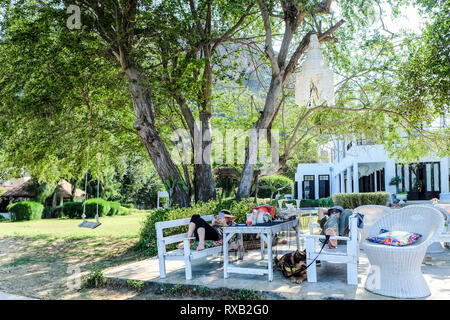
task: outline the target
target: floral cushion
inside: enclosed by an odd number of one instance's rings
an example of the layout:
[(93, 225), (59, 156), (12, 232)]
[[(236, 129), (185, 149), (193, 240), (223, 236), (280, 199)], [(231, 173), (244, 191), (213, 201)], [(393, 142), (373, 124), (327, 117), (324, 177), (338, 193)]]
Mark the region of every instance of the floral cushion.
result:
[[(222, 244), (222, 240), (215, 241), (213, 240), (209, 240), (205, 241), (205, 249), (208, 248), (219, 246), (223, 245)], [(192, 250), (196, 250), (198, 246), (198, 241), (193, 241), (192, 243), (191, 241), (190, 248)], [(183, 242), (182, 242), (178, 245), (178, 249), (180, 249), (180, 250), (184, 248)]]
[(422, 236), (421, 234), (404, 231), (392, 231), (381, 229), (379, 235), (372, 237), (365, 238), (366, 240), (377, 243), (380, 243), (385, 245), (396, 246), (406, 246), (412, 244), (418, 240)]

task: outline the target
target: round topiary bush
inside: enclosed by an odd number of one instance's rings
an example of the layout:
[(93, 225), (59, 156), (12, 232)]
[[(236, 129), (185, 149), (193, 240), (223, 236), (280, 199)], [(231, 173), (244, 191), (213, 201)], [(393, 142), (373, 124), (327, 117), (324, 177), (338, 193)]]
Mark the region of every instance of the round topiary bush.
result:
[(15, 221), (36, 220), (41, 219), (44, 210), (44, 206), (40, 203), (31, 201), (22, 201), (8, 205), (7, 209), (11, 214), (11, 221)]

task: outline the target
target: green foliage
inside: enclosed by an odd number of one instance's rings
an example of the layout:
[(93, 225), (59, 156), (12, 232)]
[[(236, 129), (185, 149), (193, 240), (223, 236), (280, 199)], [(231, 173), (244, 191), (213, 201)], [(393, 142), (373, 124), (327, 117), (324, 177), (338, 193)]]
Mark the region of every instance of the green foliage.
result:
[(87, 218), (91, 218), (95, 217), (97, 210), (97, 202), (98, 204), (98, 216), (100, 217), (108, 215), (109, 211), (110, 211), (111, 207), (109, 202), (103, 199), (99, 198), (91, 198), (93, 199), (88, 199), (85, 203), (86, 208), (85, 209), (85, 213)]
[(121, 205), (123, 206), (121, 207), (124, 207), (130, 209), (134, 208), (134, 205), (131, 203), (126, 203)]
[(36, 220), (41, 219), (43, 214), (44, 206), (38, 202), (28, 201), (22, 201), (8, 205), (7, 209), (11, 214), (11, 220), (13, 221)]
[(334, 194), (332, 197), (334, 204), (342, 207), (345, 209), (353, 209), (359, 206), (368, 205), (380, 205), (385, 206), (390, 196), (390, 194), (386, 192), (375, 192), (373, 193), (357, 193), (353, 194), (341, 193)]
[(94, 266), (91, 271), (90, 273), (86, 278), (84, 282), (84, 286), (87, 288), (96, 288), (104, 286), (107, 282), (107, 278), (105, 278), (103, 274), (101, 269), (98, 267)]
[(261, 198), (269, 198), (273, 199), (274, 195), (277, 193), (289, 194), (293, 194), (294, 188), (294, 182), (289, 178), (285, 176), (279, 175), (274, 175), (270, 176), (259, 178), (258, 184), (259, 182), (258, 197)]
[(333, 201), (332, 197), (327, 197), (329, 198), (320, 198), (318, 201), (318, 207), (322, 207), (329, 208), (334, 206), (335, 205)]
[(120, 210), (121, 206), (120, 202), (116, 202), (110, 201), (109, 203), (110, 209), (108, 213), (106, 214), (109, 216), (113, 216), (118, 215)]
[(83, 202), (66, 202), (63, 204), (62, 211), (62, 216), (64, 216), (70, 218), (81, 218), (83, 211)]
[(394, 186), (398, 186), (399, 183), (401, 183), (402, 179), (400, 176), (395, 176), (397, 177), (394, 177), (390, 180), (389, 185)]
[(260, 300), (264, 299), (264, 295), (261, 294), (254, 290), (242, 289), (241, 288), (235, 296), (235, 299), (238, 300)]
[(137, 291), (138, 292), (142, 292), (145, 287), (145, 283), (144, 281), (140, 281), (128, 279), (125, 282), (126, 286), (132, 289)]
[(126, 215), (131, 214), (131, 210), (128, 208), (121, 206), (120, 202), (115, 202), (109, 201), (110, 209), (107, 215), (109, 216), (122, 215)]

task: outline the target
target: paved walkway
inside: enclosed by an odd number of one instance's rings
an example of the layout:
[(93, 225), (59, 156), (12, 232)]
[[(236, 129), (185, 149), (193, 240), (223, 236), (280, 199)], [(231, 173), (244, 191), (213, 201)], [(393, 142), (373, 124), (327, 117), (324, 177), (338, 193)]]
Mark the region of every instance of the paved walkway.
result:
[[(297, 299), (347, 299), (368, 300), (391, 299), (387, 297), (373, 294), (364, 289), (364, 285), (370, 265), (366, 255), (361, 250), (360, 261), (358, 268), (358, 286), (346, 285), (346, 264), (322, 262), (322, 266), (317, 268), (318, 276), (318, 283), (310, 283), (294, 284), (282, 276), (281, 271), (274, 272), (274, 278), (273, 282), (268, 282), (267, 276), (261, 276), (233, 274), (227, 279), (223, 279), (223, 265), (221, 257), (215, 258), (211, 257), (192, 261), (193, 279), (189, 281), (185, 281), (184, 262), (180, 261), (166, 261), (167, 279), (159, 279), (159, 267), (157, 257), (111, 269), (104, 271), (105, 276), (114, 279), (128, 279), (165, 284), (179, 284), (201, 286), (212, 288), (249, 289), (268, 293), (268, 298)], [(431, 259), (431, 263), (423, 264), (422, 269), (425, 278), (430, 288), (431, 295), (425, 299), (450, 299), (450, 250), (446, 249), (445, 253), (432, 255), (428, 255)], [(267, 262), (260, 260), (259, 249), (245, 253), (244, 261), (238, 261), (232, 252), (230, 255), (231, 261), (240, 266), (263, 267), (267, 266)], [(287, 245), (278, 247), (278, 257), (282, 255), (281, 250), (295, 250), (295, 246), (291, 244), (290, 249)]]
[(15, 295), (6, 293), (7, 292), (0, 292), (0, 300), (36, 300), (36, 299), (20, 296)]

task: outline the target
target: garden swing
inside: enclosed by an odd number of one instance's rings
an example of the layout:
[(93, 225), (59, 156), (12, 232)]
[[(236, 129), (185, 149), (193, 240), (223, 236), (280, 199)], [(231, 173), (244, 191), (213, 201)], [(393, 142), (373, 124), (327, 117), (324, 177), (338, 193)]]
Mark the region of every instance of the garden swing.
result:
[(89, 146), (88, 146), (86, 166), (85, 183), (85, 200), (83, 206), (83, 212), (82, 217), (83, 221), (82, 223), (78, 225), (78, 227), (94, 229), (102, 224), (99, 221), (98, 208), (99, 210), (99, 193), (100, 173), (100, 158), (98, 158), (98, 166), (97, 187), (97, 204), (96, 209), (95, 222), (87, 221), (86, 220), (86, 203), (88, 195), (87, 194), (87, 180), (89, 165)]

